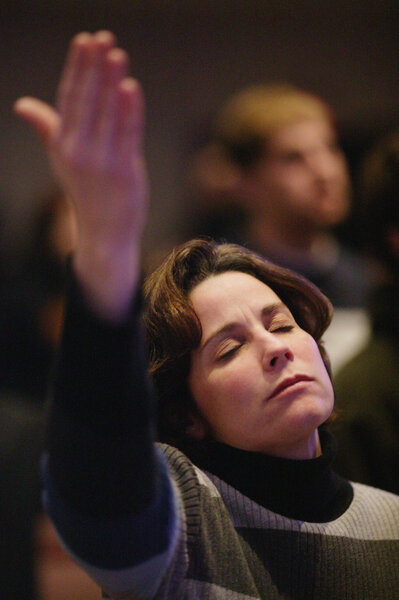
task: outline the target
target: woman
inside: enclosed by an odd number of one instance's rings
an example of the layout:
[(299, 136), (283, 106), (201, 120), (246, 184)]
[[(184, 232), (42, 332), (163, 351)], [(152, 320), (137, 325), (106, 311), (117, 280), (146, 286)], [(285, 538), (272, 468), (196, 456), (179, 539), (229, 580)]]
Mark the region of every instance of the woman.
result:
[(147, 189), (141, 149), (142, 101), (138, 83), (126, 76), (127, 58), (107, 31), (91, 35), (82, 33), (73, 41), (60, 87), (57, 111), (32, 98), (19, 100), (15, 109), (41, 134), (62, 185), (76, 207), (79, 236), (71, 267), (68, 308), (54, 386), (54, 395), (49, 424), (48, 457), (45, 467), (47, 507), (66, 546), (76, 559), (112, 598), (266, 598), (369, 599), (396, 598), (399, 585), (399, 497), (343, 480), (331, 471), (334, 443), (323, 426), (333, 411), (333, 390), (320, 338), (330, 319), (330, 305), (321, 293), (305, 280), (238, 247), (195, 240), (176, 250), (146, 283), (145, 317), (153, 376), (159, 404), (159, 435), (166, 444), (154, 444), (153, 393), (141, 342), (140, 247), (147, 208)]

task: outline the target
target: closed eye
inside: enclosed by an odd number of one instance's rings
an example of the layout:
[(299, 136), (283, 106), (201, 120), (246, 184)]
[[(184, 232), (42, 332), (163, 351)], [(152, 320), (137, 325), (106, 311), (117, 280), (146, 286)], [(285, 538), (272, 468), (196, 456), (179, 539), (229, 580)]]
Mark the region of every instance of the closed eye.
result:
[(216, 358), (218, 362), (226, 360), (233, 357), (236, 353), (242, 346), (242, 344), (238, 344), (238, 345), (231, 347), (233, 348), (228, 349), (222, 353)]
[(282, 332), (280, 333), (288, 332), (292, 330), (294, 326), (292, 325), (286, 325), (278, 327), (277, 327), (274, 329), (269, 331), (273, 332), (271, 333)]

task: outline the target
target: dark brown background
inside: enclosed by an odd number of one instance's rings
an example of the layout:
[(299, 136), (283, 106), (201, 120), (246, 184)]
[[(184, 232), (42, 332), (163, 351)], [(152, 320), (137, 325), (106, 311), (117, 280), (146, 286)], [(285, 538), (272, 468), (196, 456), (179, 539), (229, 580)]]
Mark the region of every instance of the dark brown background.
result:
[(12, 102), (20, 95), (32, 94), (51, 102), (69, 38), (78, 31), (108, 28), (116, 32), (121, 44), (132, 54), (132, 71), (143, 83), (148, 105), (147, 153), (152, 183), (152, 208), (148, 236), (163, 244), (173, 236), (177, 226), (190, 216), (195, 208), (187, 201), (184, 180), (187, 164), (194, 149), (206, 136), (211, 117), (229, 95), (240, 87), (259, 81), (291, 81), (323, 95), (336, 108), (345, 149), (353, 166), (365, 147), (383, 131), (399, 124), (399, 2), (384, 0), (369, 1), (341, 0), (185, 0), (179, 1), (157, 0), (54, 0), (2, 0), (0, 19), (0, 117), (1, 139), (0, 188), (3, 219), (3, 236), (21, 244), (27, 236), (35, 197), (50, 185), (51, 179), (42, 149), (34, 137), (11, 113)]

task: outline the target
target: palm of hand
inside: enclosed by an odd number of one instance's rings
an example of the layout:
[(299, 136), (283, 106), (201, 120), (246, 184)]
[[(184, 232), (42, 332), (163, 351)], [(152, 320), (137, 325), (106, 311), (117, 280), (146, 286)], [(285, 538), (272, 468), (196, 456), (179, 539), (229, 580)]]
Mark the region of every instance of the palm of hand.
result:
[(146, 172), (141, 148), (142, 144), (144, 116), (144, 102), (138, 82), (127, 76), (128, 66), (127, 54), (115, 46), (114, 36), (107, 31), (92, 35), (85, 33), (77, 35), (71, 43), (57, 95), (56, 110), (34, 98), (23, 98), (16, 102), (15, 109), (18, 114), (32, 125), (43, 141), (48, 153), (54, 171), (67, 194), (75, 204), (79, 226), (80, 234), (85, 236), (101, 234), (102, 238), (111, 242), (114, 236), (120, 241), (126, 236), (141, 236), (146, 217), (148, 196)]

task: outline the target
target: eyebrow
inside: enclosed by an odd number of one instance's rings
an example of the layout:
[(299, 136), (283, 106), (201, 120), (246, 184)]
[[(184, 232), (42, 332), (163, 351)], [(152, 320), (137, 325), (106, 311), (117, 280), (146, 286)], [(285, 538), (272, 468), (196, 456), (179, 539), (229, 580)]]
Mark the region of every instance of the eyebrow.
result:
[[(219, 337), (227, 333), (233, 332), (236, 328), (241, 326), (241, 323), (234, 321), (226, 324), (219, 329), (212, 333), (208, 338), (201, 346), (201, 350), (204, 350), (207, 345)], [(269, 316), (277, 310), (285, 309), (289, 310), (287, 306), (281, 302), (277, 302), (267, 306), (262, 309), (261, 314), (262, 317)]]

